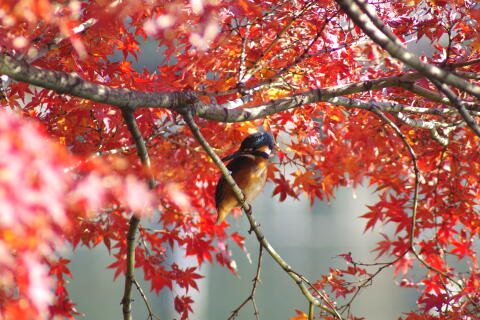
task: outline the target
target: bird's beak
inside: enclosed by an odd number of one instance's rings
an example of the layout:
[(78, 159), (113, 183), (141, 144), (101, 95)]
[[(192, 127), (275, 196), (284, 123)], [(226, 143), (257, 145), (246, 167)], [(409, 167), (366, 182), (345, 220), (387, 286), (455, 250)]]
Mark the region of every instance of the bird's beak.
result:
[(241, 155), (245, 153), (246, 152), (243, 152), (239, 150), (238, 150), (233, 153), (221, 159), (224, 162), (234, 158)]

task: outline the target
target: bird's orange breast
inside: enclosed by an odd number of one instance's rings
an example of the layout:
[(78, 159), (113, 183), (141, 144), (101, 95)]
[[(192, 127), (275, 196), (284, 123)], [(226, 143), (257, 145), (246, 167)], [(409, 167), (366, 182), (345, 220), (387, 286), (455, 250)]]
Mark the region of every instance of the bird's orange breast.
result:
[(247, 166), (240, 173), (236, 174), (234, 178), (237, 183), (242, 190), (245, 196), (246, 201), (250, 201), (254, 200), (256, 196), (260, 193), (266, 181), (268, 160), (259, 157), (255, 157), (251, 163)]
[[(246, 155), (236, 159), (237, 163), (235, 169), (232, 173), (233, 178), (242, 191), (247, 201), (252, 201), (261, 191), (266, 181), (267, 175), (268, 160), (261, 157), (256, 157), (252, 155)], [(217, 222), (221, 222), (233, 208), (239, 206), (239, 202), (237, 200), (233, 191), (226, 181), (223, 181), (221, 188), (223, 189), (218, 191), (221, 195), (219, 203), (217, 203), (217, 207), (218, 213)]]

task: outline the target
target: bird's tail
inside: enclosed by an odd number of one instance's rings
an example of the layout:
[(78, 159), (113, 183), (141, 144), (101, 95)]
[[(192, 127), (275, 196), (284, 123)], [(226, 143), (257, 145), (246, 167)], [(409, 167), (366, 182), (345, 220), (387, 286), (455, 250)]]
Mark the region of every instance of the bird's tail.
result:
[(222, 207), (224, 208), (219, 208), (217, 217), (216, 222), (218, 224), (222, 223), (222, 222), (228, 214), (230, 210), (227, 210), (229, 209)]

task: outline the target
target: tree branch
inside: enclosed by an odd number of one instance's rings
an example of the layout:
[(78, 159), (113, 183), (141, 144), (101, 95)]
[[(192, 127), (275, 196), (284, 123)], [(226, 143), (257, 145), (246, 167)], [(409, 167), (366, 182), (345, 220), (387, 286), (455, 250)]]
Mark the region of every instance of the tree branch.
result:
[(308, 319), (310, 320), (314, 320), (314, 309), (315, 305), (313, 303), (309, 303), (309, 310)]
[(268, 116), (280, 112), (308, 104), (320, 102), (329, 102), (329, 99), (336, 97), (373, 90), (377, 90), (389, 87), (399, 86), (401, 83), (414, 81), (422, 77), (417, 73), (409, 73), (399, 75), (364, 81), (348, 84), (310, 90), (282, 98), (277, 99), (252, 107), (237, 109), (230, 109), (222, 108), (222, 105), (211, 104), (198, 106), (195, 115), (202, 118), (215, 121), (228, 122), (240, 122), (252, 120)]
[(351, 108), (369, 110), (373, 107), (377, 108), (379, 110), (387, 112), (404, 112), (408, 113), (417, 114), (446, 115), (451, 114), (456, 111), (453, 109), (442, 108), (444, 109), (437, 108), (433, 108), (415, 107), (408, 105), (392, 102), (362, 101), (364, 100), (342, 97), (335, 97), (329, 99), (326, 101), (332, 104), (346, 107)]
[(392, 112), (391, 114), (403, 123), (411, 127), (416, 128), (428, 129), (434, 139), (438, 142), (443, 145), (448, 145), (448, 137), (443, 137), (438, 133), (437, 129), (442, 127), (448, 136), (449, 131), (450, 133), (457, 126), (435, 121), (427, 121), (420, 119), (413, 119), (404, 114), (400, 112)]
[(127, 237), (127, 244), (126, 269), (124, 289), (124, 293), (123, 297), (121, 301), (122, 306), (123, 318), (125, 320), (132, 320), (132, 314), (131, 316), (132, 306), (132, 299), (131, 297), (132, 285), (135, 280), (134, 272), (135, 262), (135, 247), (136, 232), (140, 223), (140, 219), (134, 215), (130, 218), (129, 227)]
[[(67, 94), (118, 107), (122, 109), (128, 108), (133, 110), (141, 107), (164, 108), (174, 111), (178, 111), (187, 106), (194, 109), (196, 116), (209, 120), (227, 122), (239, 122), (253, 120), (307, 104), (319, 102), (329, 102), (333, 98), (373, 90), (377, 90), (389, 87), (403, 87), (409, 90), (422, 90), (421, 87), (413, 87), (412, 83), (423, 76), (418, 73), (410, 73), (330, 87), (315, 89), (271, 101), (252, 107), (231, 109), (232, 103), (220, 105), (216, 104), (205, 104), (197, 99), (198, 93), (187, 91), (161, 92), (139, 91), (120, 88), (114, 88), (84, 80), (77, 75), (43, 69), (12, 58), (0, 53), (0, 71), (18, 81), (22, 81), (58, 92)], [(443, 98), (439, 100), (439, 94), (423, 89), (423, 91), (428, 91), (431, 95), (423, 94), (429, 99), (451, 105), (450, 100)], [(235, 100), (232, 106), (237, 107), (248, 101), (248, 97)], [(474, 107), (470, 103), (466, 102), (468, 107)]]
[[(411, 251), (418, 261), (429, 270), (438, 274), (447, 279), (458, 287), (459, 290), (463, 290), (463, 286), (445, 272), (428, 264), (420, 255), (416, 250), (414, 241), (416, 228), (416, 222), (418, 202), (419, 186), (420, 182), (419, 177), (420, 172), (418, 168), (416, 155), (412, 147), (405, 136), (394, 122), (389, 119), (380, 111), (374, 107), (372, 111), (377, 115), (394, 130), (401, 139), (411, 156), (412, 160), (412, 164), (414, 169), (415, 179), (414, 191), (411, 222), (409, 240), (409, 248), (400, 257), (404, 256), (409, 251)], [(471, 297), (467, 296), (471, 303), (479, 310), (479, 306)]]
[(114, 88), (104, 85), (83, 80), (80, 76), (74, 73), (68, 73), (43, 69), (15, 59), (5, 54), (0, 54), (0, 73), (5, 74), (18, 81), (22, 81), (37, 86), (53, 90), (59, 93), (64, 93), (78, 97), (123, 108), (153, 107), (168, 108), (173, 110), (192, 101), (192, 94), (188, 92), (156, 92), (138, 91), (121, 88)]
[(255, 296), (257, 285), (260, 281), (260, 274), (262, 262), (263, 248), (263, 247), (260, 243), (259, 250), (257, 268), (255, 276), (253, 280), (252, 279), (253, 282), (252, 289), (249, 296), (234, 310), (233, 310), (231, 315), (228, 319), (228, 320), (232, 320), (236, 318), (237, 317), (240, 310), (250, 301), (251, 301), (253, 306), (254, 312), (254, 314), (257, 320), (259, 320), (259, 314), (255, 299)]
[(133, 282), (135, 285), (145, 303), (146, 306), (149, 313), (149, 319), (154, 319), (159, 320), (160, 318), (160, 317), (156, 315), (153, 311), (146, 295), (142, 288), (136, 279), (134, 279)]
[[(129, 228), (127, 233), (126, 246), (127, 244), (126, 270), (125, 279), (124, 294), (121, 302), (124, 320), (131, 320), (132, 300), (131, 296), (132, 286), (135, 280), (134, 270), (135, 268), (135, 246), (136, 233), (140, 223), (140, 218), (134, 214), (131, 218), (129, 224)], [(136, 123), (133, 110), (127, 109), (123, 109), (122, 114), (125, 122), (135, 142), (137, 152), (142, 164), (147, 168), (148, 172), (150, 172), (150, 161), (145, 142)], [(148, 185), (151, 190), (155, 187), (155, 183), (152, 177), (148, 177)]]
[(474, 132), (480, 138), (480, 127), (473, 117), (468, 111), (461, 100), (453, 92), (450, 88), (440, 81), (435, 79), (431, 79), (432, 83), (441, 91), (443, 92), (458, 111), (466, 123)]
[(161, 92), (139, 91), (122, 88), (114, 88), (104, 85), (87, 81), (75, 74), (43, 69), (15, 59), (4, 54), (0, 54), (0, 73), (5, 74), (18, 81), (22, 81), (38, 86), (93, 101), (107, 104), (124, 109), (126, 108), (135, 109), (144, 107), (161, 108), (177, 111), (187, 106), (194, 108), (196, 116), (210, 120), (226, 122), (237, 122), (253, 120), (305, 104), (325, 101), (333, 97), (396, 86), (406, 82), (412, 82), (422, 77), (417, 73), (411, 73), (365, 81), (349, 84), (319, 89), (315, 89), (248, 108), (227, 109), (232, 105), (205, 104), (197, 99), (198, 93), (187, 91)]
[(480, 98), (480, 87), (476, 86), (453, 74), (433, 65), (422, 62), (419, 58), (407, 51), (403, 45), (393, 33), (388, 29), (364, 0), (336, 0), (347, 14), (368, 36), (385, 50), (393, 57), (412, 67), (432, 81), (447, 97), (463, 118), (469, 127), (480, 137), (480, 127), (468, 112), (463, 104), (453, 92), (446, 86), (447, 84), (464, 91), (472, 95), (477, 98)]
[[(375, 12), (369, 11), (369, 15), (363, 12), (361, 6), (366, 6), (366, 4), (362, 4), (363, 0), (336, 0), (343, 10), (367, 36), (388, 52), (391, 56), (399, 60), (413, 68), (423, 75), (428, 78), (437, 80), (469, 93), (477, 98), (480, 98), (480, 87), (472, 84), (458, 77), (451, 72), (442, 69), (434, 65), (429, 64), (422, 61), (417, 57), (411, 53), (402, 45), (398, 41), (394, 41), (389, 37), (393, 33), (389, 32), (386, 35), (383, 31), (388, 29), (375, 14)], [(374, 16), (373, 20), (368, 16)]]
[[(412, 82), (403, 82), (399, 84), (399, 87), (403, 88), (419, 96), (421, 96), (433, 102), (437, 102), (445, 105), (454, 106), (454, 104), (446, 97), (437, 92), (424, 88)], [(477, 103), (469, 101), (463, 101), (463, 103), (467, 108), (472, 109), (478, 109), (480, 105)]]

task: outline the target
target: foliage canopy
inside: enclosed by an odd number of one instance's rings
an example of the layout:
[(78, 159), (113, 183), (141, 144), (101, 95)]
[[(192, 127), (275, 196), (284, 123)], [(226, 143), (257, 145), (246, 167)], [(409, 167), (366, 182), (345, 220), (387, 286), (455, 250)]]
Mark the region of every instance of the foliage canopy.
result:
[[(69, 261), (58, 256), (57, 247), (105, 245), (117, 261), (111, 265), (116, 277), (126, 275), (123, 305), (124, 319), (131, 319), (130, 295), (135, 268), (141, 268), (153, 291), (171, 290), (174, 284), (186, 289), (198, 289), (199, 270), (165, 262), (174, 247), (182, 248), (187, 256), (195, 256), (199, 266), (208, 261), (235, 270), (229, 247), (235, 243), (243, 248), (244, 237), (224, 223), (216, 226), (213, 195), (220, 165), (213, 152), (224, 155), (233, 150), (246, 135), (261, 129), (272, 132), (278, 143), (277, 156), (269, 169), (269, 181), (275, 185), (273, 195), (280, 200), (305, 197), (311, 202), (332, 199), (338, 186), (375, 185), (379, 199), (362, 217), (365, 231), (376, 231), (376, 225), (393, 225), (394, 233), (380, 233), (376, 252), (383, 263), (360, 265), (351, 254), (343, 254), (347, 265), (310, 282), (288, 266), (263, 236), (251, 212), (245, 211), (260, 244), (297, 283), (311, 308), (293, 319), (356, 318), (350, 304), (334, 305), (339, 296), (350, 301), (385, 268), (393, 268), (401, 286), (419, 291), (417, 310), (405, 310), (404, 319), (473, 319), (480, 314), (480, 281), (476, 253), (480, 231), (480, 169), (479, 136), (480, 7), (476, 1), (406, 0), (381, 1), (349, 0), (301, 0), (297, 1), (143, 0), (89, 1), (8, 0), (0, 2), (0, 73), (2, 77), (0, 133), (0, 316), (6, 319), (33, 319), (63, 316), (71, 319), (76, 312), (65, 288)], [(134, 70), (132, 61), (142, 56), (141, 42), (152, 41), (162, 50), (155, 70)], [(172, 303), (182, 319), (188, 318), (193, 300), (187, 295), (177, 295)], [(158, 221), (158, 230), (147, 229), (138, 219), (147, 216)], [(428, 49), (425, 54), (412, 51), (420, 40)], [(414, 279), (409, 274), (413, 266), (419, 266), (422, 274)], [(465, 260), (463, 267), (454, 267), (450, 261)], [(254, 301), (255, 281), (250, 300)]]

